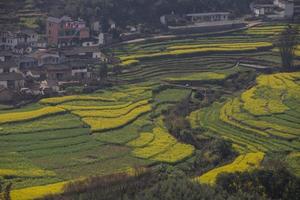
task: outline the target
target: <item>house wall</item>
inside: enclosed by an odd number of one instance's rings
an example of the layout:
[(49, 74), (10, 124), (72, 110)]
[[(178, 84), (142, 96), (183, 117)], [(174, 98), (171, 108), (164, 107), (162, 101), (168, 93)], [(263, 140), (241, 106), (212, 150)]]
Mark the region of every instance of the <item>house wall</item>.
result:
[(59, 64), (60, 62), (60, 57), (57, 55), (44, 55), (46, 56), (42, 56), (38, 61), (38, 66), (42, 66), (46, 64)]
[(102, 57), (102, 53), (100, 52), (93, 52), (93, 56), (91, 57), (100, 59)]
[(87, 29), (82, 29), (80, 30), (80, 34), (79, 38), (82, 39), (89, 38), (90, 34), (89, 35), (89, 30)]
[(47, 34), (46, 32), (46, 34), (48, 39), (48, 43), (51, 45), (52, 44), (57, 45), (58, 41), (58, 39), (60, 28), (58, 23), (51, 22), (47, 22), (46, 29)]
[(294, 14), (294, 4), (292, 3), (286, 3), (285, 8), (285, 16), (284, 17), (288, 18), (292, 18)]
[(7, 81), (0, 81), (0, 86), (2, 86), (6, 88), (7, 88)]
[(228, 15), (212, 15), (210, 16), (192, 16), (191, 19), (192, 22), (203, 22), (218, 21), (224, 21), (228, 20)]

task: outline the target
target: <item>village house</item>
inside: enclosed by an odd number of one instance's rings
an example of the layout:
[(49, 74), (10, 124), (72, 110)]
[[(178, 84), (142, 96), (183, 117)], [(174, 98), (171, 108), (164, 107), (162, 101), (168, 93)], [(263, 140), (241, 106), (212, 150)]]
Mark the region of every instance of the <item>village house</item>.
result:
[(89, 29), (86, 25), (86, 24), (82, 19), (74, 20), (69, 17), (65, 16), (64, 16), (60, 18), (50, 17), (47, 18), (46, 27), (46, 33), (47, 37), (48, 45), (54, 45), (60, 47), (69, 46), (73, 46), (79, 42), (80, 40), (85, 39), (90, 37)]
[(186, 22), (185, 18), (182, 16), (178, 15), (173, 12), (172, 14), (164, 15), (160, 17), (160, 20), (161, 24), (166, 25), (164, 26), (172, 25), (172, 26), (181, 24), (185, 24)]
[(55, 51), (45, 50), (39, 50), (35, 52), (29, 55), (29, 56), (37, 61), (37, 65), (38, 67), (42, 67), (43, 65), (50, 64), (58, 64), (62, 62), (63, 62), (63, 58), (60, 56), (59, 52)]
[(64, 81), (66, 81), (65, 82), (74, 80), (81, 81), (85, 81), (90, 78), (91, 78), (91, 73), (87, 64), (83, 63), (79, 61), (74, 61), (72, 62), (68, 62), (57, 65), (46, 65), (45, 67), (47, 76), (47, 80)]
[(0, 52), (0, 62), (4, 62), (10, 60), (12, 57), (12, 53), (8, 51), (3, 51), (5, 50), (1, 51)]
[(99, 48), (99, 47), (92, 46), (90, 47), (76, 47), (68, 49), (63, 50), (62, 53), (66, 58), (73, 59), (97, 59), (102, 61), (105, 59), (105, 55), (103, 54)]
[(297, 0), (275, 0), (273, 1), (272, 1), (268, 4), (262, 4), (252, 3), (250, 7), (255, 17), (265, 17), (271, 19), (291, 19), (297, 15), (298, 9), (297, 5), (299, 4)]
[(273, 13), (275, 9), (275, 5), (273, 4), (256, 4), (258, 5), (253, 5), (253, 9), (252, 7), (253, 12), (256, 17), (263, 16), (270, 14), (272, 14)]
[(20, 72), (18, 65), (13, 61), (11, 59), (10, 61), (0, 62), (0, 74), (5, 73)]
[(12, 51), (15, 55), (16, 54), (22, 55), (31, 53), (33, 50), (31, 46), (29, 44), (25, 43), (21, 43), (17, 45), (12, 49)]
[(1, 85), (0, 86), (0, 102), (3, 103), (7, 103), (11, 104), (11, 102), (12, 102), (16, 99), (15, 96), (16, 96), (14, 92), (5, 87)]
[(20, 45), (24, 45), (32, 47), (36, 46), (36, 44), (38, 40), (38, 34), (31, 30), (23, 30), (19, 31), (0, 31), (0, 47), (5, 50), (13, 50), (16, 46)]
[(0, 86), (12, 90), (20, 90), (25, 84), (25, 78), (21, 72), (19, 70), (18, 66), (12, 61), (8, 62), (1, 62), (0, 65)]
[(300, 0), (294, 0), (294, 17), (298, 19), (300, 18)]
[(34, 67), (38, 66), (38, 62), (35, 58), (27, 56), (21, 56), (17, 58), (16, 61), (18, 64), (18, 68), (19, 66), (20, 70), (25, 70), (30, 68), (34, 68)]

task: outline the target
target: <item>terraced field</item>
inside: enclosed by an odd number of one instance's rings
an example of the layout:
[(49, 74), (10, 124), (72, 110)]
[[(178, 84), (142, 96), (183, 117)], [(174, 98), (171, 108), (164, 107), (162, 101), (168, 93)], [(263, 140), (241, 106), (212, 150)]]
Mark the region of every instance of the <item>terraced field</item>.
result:
[[(250, 68), (236, 65), (239, 62), (276, 68), (281, 66), (279, 54), (273, 48), (274, 32), (279, 32), (284, 25), (264, 25), (222, 36), (204, 37), (197, 36), (167, 40), (160, 40), (122, 45), (114, 49), (114, 53), (122, 59), (122, 72), (117, 76), (121, 84), (106, 90), (102, 90), (86, 95), (77, 95), (44, 99), (37, 103), (20, 109), (10, 110), (5, 106), (0, 106), (0, 176), (7, 182), (13, 182), (14, 191), (11, 193), (14, 199), (23, 199), (19, 196), (27, 196), (41, 197), (47, 188), (54, 193), (60, 192), (64, 183), (69, 181), (94, 175), (102, 175), (128, 171), (134, 167), (153, 165), (160, 163), (179, 164), (193, 156), (195, 150), (193, 146), (179, 142), (167, 131), (162, 121), (162, 112), (172, 105), (192, 94), (193, 90), (175, 86), (169, 83), (193, 81), (205, 81), (205, 87), (218, 87), (208, 81), (223, 81), (231, 75)], [(298, 107), (300, 100), (300, 73), (279, 73), (281, 74), (260, 75), (255, 86), (243, 92), (228, 96), (208, 107), (193, 111), (189, 117), (191, 124), (194, 128), (200, 127), (206, 130), (205, 134), (224, 138), (233, 142), (233, 146), (241, 155), (231, 164), (218, 168), (199, 178), (200, 182), (213, 183), (217, 175), (222, 172), (235, 171), (243, 165), (242, 171), (258, 167), (264, 156), (271, 152), (284, 152), (295, 173), (299, 173), (299, 155), (300, 111)]]
[(250, 153), (243, 155), (238, 156), (232, 163), (216, 168), (210, 171), (195, 179), (195, 181), (197, 181), (204, 184), (211, 184), (211, 185), (215, 184), (218, 175), (222, 173), (230, 173), (239, 172), (250, 171), (254, 169), (259, 168), (260, 164), (262, 161), (264, 157), (264, 153), (259, 152), (257, 153)]
[(300, 86), (298, 81), (300, 77), (300, 73), (283, 73), (268, 75), (261, 75), (257, 80), (257, 85), (244, 92), (239, 96), (234, 98), (230, 98), (224, 103), (217, 102), (211, 107), (192, 113), (190, 117), (194, 126), (200, 126), (208, 128), (208, 134), (218, 134), (227, 139), (233, 141), (237, 149), (242, 152), (250, 152), (261, 151), (265, 152), (288, 151), (299, 151), (300, 145), (299, 141), (300, 125), (300, 111), (297, 106), (299, 104)]
[[(68, 96), (43, 99), (38, 104), (18, 110), (4, 111), (0, 114), (0, 175), (6, 181), (12, 182), (15, 190), (12, 194), (18, 199), (22, 194), (38, 196), (46, 190), (35, 186), (48, 185), (53, 185), (53, 192), (59, 191), (59, 186), (66, 181), (94, 175), (104, 175), (123, 171), (127, 171), (136, 166), (145, 166), (158, 162), (177, 163), (185, 160), (193, 155), (194, 147), (180, 143), (167, 132), (162, 123), (153, 123), (150, 115), (156, 104), (168, 103), (174, 104), (190, 92), (183, 89), (165, 89), (153, 96), (152, 89), (157, 84), (150, 84), (123, 86), (104, 91), (99, 91), (91, 95)], [(145, 137), (145, 133), (149, 133), (153, 138), (149, 144), (139, 145)], [(150, 155), (146, 152), (157, 149), (155, 155)], [(170, 102), (167, 95), (171, 93), (174, 95)], [(42, 191), (33, 191), (40, 188)]]

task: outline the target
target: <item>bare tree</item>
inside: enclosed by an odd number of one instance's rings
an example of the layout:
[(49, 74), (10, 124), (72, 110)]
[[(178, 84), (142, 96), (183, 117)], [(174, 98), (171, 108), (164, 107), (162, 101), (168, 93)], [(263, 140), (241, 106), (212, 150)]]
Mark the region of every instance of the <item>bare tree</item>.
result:
[(298, 41), (297, 39), (298, 35), (298, 27), (296, 26), (288, 25), (286, 29), (281, 32), (278, 38), (276, 45), (278, 48), (281, 56), (282, 66), (288, 70), (292, 70), (294, 66), (295, 51), (297, 47)]

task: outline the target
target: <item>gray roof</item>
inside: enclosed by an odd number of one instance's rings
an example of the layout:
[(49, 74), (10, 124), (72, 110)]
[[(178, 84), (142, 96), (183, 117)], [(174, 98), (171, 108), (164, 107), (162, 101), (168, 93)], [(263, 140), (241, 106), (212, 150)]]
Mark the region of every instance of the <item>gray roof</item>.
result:
[(72, 18), (68, 16), (64, 16), (60, 18), (53, 17), (49, 17), (48, 16), (47, 21), (55, 23), (61, 23), (63, 21), (72, 21)]
[(24, 78), (22, 74), (13, 72), (11, 73), (4, 73), (0, 74), (0, 81), (13, 81), (20, 80), (24, 80)]
[(207, 13), (193, 13), (187, 14), (185, 15), (189, 17), (193, 17), (208, 16), (223, 15), (230, 15), (230, 12), (211, 12)]
[(53, 17), (49, 17), (48, 16), (47, 21), (55, 23), (59, 23), (62, 21), (58, 18)]
[(63, 53), (66, 55), (76, 55), (82, 53), (86, 53), (101, 52), (100, 48), (96, 46), (92, 46), (90, 47), (76, 47), (71, 49), (67, 49), (63, 50)]
[(273, 4), (256, 4), (255, 3), (254, 8), (275, 8), (275, 5)]

